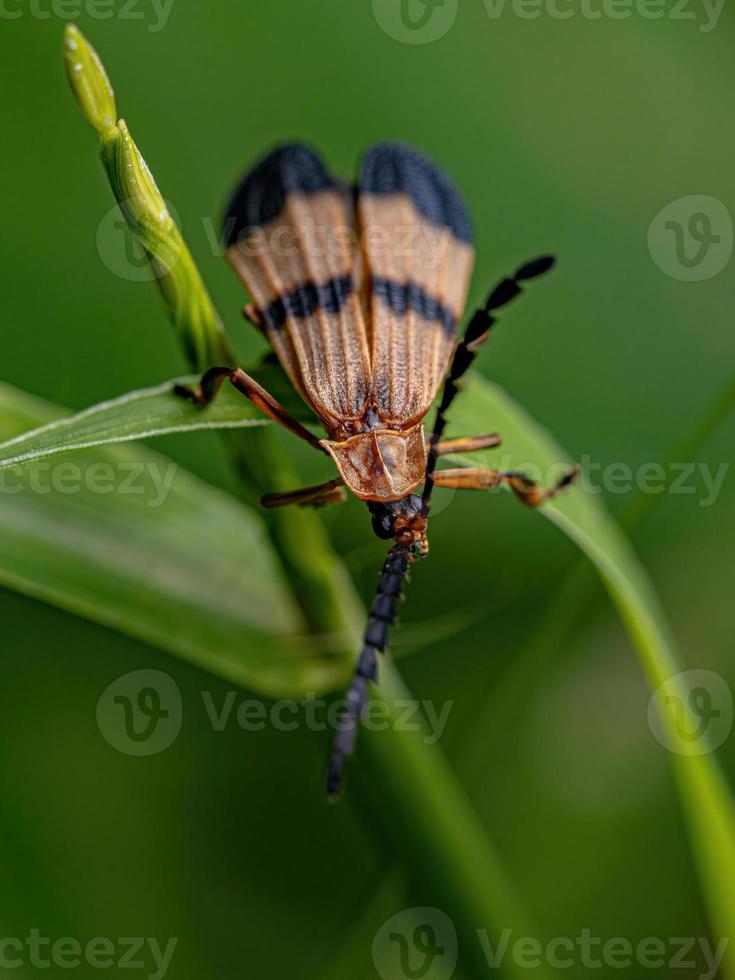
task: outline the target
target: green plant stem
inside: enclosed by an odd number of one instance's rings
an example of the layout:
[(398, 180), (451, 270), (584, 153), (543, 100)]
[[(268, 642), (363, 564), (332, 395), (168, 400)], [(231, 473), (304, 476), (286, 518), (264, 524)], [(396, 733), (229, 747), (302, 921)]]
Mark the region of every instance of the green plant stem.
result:
[[(424, 732), (405, 731), (397, 727), (399, 704), (412, 698), (393, 663), (385, 659), (375, 697), (382, 702), (391, 725), (383, 732), (362, 731), (362, 751), (352, 771), (359, 780), (359, 766), (368, 765), (382, 795), (377, 811), (398, 855), (411, 857), (412, 876), (428, 899), (451, 916), (463, 941), (462, 956), (471, 975), (484, 978), (488, 968), (476, 930), (486, 928), (492, 937), (508, 925), (519, 935), (535, 935), (522, 911), (522, 904), (463, 789), (438, 746), (427, 744)], [(344, 657), (351, 666), (359, 647), (364, 615), (342, 563), (332, 549), (316, 513), (286, 507), (269, 513), (269, 528), (273, 543), (313, 634), (345, 637)], [(225, 433), (248, 494), (260, 490), (264, 473), (272, 485), (291, 485), (291, 466), (271, 430)], [(508, 959), (507, 976), (526, 975)]]
[[(379, 775), (385, 802), (389, 802), (389, 822), (405, 853), (412, 854), (414, 868), (419, 869), (419, 881), (452, 918), (460, 936), (461, 963), (472, 976), (487, 976), (489, 969), (478, 932), (485, 929), (493, 946), (502, 929), (511, 928), (514, 935), (539, 935), (526, 916), (519, 894), (490, 843), (479, 818), (467, 801), (465, 792), (440, 749), (426, 744), (426, 731), (400, 731), (391, 726), (389, 730), (378, 733), (366, 730), (361, 734), (365, 760)], [(396, 705), (411, 697), (392, 661), (382, 664), (379, 698), (392, 717), (396, 717)], [(525, 977), (528, 972), (508, 957), (503, 964), (503, 976)], [(540, 968), (534, 972), (540, 977), (548, 974)]]
[[(382, 795), (377, 810), (398, 854), (411, 857), (412, 874), (430, 901), (442, 907), (453, 919), (463, 942), (462, 953), (473, 976), (484, 977), (488, 968), (476, 930), (486, 928), (492, 936), (509, 925), (517, 935), (536, 935), (525, 918), (520, 900), (465, 793), (438, 746), (427, 744), (425, 732), (405, 731), (397, 727), (399, 704), (412, 698), (393, 663), (387, 658), (381, 666), (381, 680), (374, 697), (381, 701), (391, 724), (383, 732), (362, 731), (362, 751), (352, 771), (359, 780), (359, 765), (368, 765)], [(291, 507), (270, 512), (271, 538), (313, 633), (342, 636), (348, 641), (344, 656), (351, 665), (359, 647), (364, 615), (341, 561), (336, 556), (315, 513)], [(263, 475), (276, 486), (289, 477), (290, 464), (271, 430), (226, 433), (248, 493), (260, 489)], [(507, 976), (514, 976), (517, 967), (508, 959)]]

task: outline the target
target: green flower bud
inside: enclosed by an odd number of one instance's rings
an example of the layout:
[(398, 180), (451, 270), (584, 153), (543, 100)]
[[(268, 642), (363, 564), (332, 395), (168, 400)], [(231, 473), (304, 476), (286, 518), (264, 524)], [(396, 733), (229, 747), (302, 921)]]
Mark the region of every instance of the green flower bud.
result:
[(234, 355), (227, 341), (219, 318), (191, 255), (146, 163), (123, 120), (116, 122), (116, 109), (112, 88), (98, 55), (75, 26), (68, 26), (65, 32), (65, 59), (70, 83), (83, 112), (100, 134), (102, 161), (116, 200), (129, 228), (144, 250), (187, 358), (194, 370), (203, 371), (216, 364), (232, 364)]
[(69, 81), (75, 96), (85, 116), (102, 137), (114, 128), (117, 116), (113, 89), (103, 66), (96, 52), (75, 25), (71, 24), (64, 29), (64, 60)]

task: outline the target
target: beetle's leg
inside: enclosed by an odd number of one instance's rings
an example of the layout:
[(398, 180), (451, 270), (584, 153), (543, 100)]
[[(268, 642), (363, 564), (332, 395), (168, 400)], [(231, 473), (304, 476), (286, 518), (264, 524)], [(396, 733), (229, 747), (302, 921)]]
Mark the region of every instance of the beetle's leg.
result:
[(174, 394), (202, 406), (208, 405), (216, 396), (224, 380), (232, 375), (232, 369), (224, 367), (213, 367), (204, 373), (198, 386), (192, 387), (178, 384), (173, 387)]
[(435, 445), (434, 450), (438, 456), (458, 453), (473, 452), (496, 447), (501, 445), (501, 439), (499, 435), (495, 433), (490, 434), (441, 440)]
[(267, 333), (265, 324), (256, 307), (252, 304), (247, 304), (243, 307), (242, 312), (244, 319), (248, 321), (251, 325), (257, 329), (267, 337)]
[(461, 340), (457, 343), (444, 386), (432, 433), (429, 439), (430, 448), (427, 462), (426, 479), (423, 492), (423, 511), (428, 514), (433, 484), (433, 476), (438, 456), (437, 448), (447, 423), (447, 412), (459, 390), (459, 382), (471, 365), (480, 346), (485, 342), (496, 319), (493, 312), (507, 304), (522, 292), (522, 284), (543, 274), (553, 267), (555, 260), (552, 256), (545, 256), (522, 265), (512, 277), (503, 279), (490, 294), (484, 306), (475, 313), (469, 323)]
[(342, 487), (343, 481), (340, 477), (316, 486), (305, 487), (295, 491), (280, 493), (268, 494), (261, 498), (261, 505), (267, 508), (274, 508), (292, 505), (305, 506), (322, 506), (327, 504), (343, 502), (346, 498), (346, 493)]
[(524, 505), (534, 508), (539, 506), (572, 485), (579, 472), (579, 467), (574, 467), (560, 478), (552, 487), (544, 489), (522, 473), (514, 471), (503, 472), (481, 468), (462, 468), (441, 470), (434, 473), (434, 482), (437, 487), (456, 489), (485, 490), (495, 487), (502, 483), (508, 485), (515, 495)]
[(229, 379), (234, 387), (273, 420), (315, 448), (326, 453), (318, 439), (296, 420), (263, 388), (252, 378), (239, 368), (213, 367), (204, 374), (198, 387), (192, 388), (178, 384), (174, 388), (174, 393), (190, 400), (202, 406), (208, 405), (216, 395), (225, 379)]

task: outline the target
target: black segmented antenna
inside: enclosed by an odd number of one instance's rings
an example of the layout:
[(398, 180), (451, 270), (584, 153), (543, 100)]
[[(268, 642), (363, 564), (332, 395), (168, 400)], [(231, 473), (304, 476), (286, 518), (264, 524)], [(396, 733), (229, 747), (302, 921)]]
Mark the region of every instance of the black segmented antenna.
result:
[(396, 620), (397, 604), (402, 598), (402, 585), (415, 558), (411, 544), (398, 543), (392, 546), (383, 565), (364, 634), (363, 645), (354, 677), (347, 693), (347, 706), (340, 719), (333, 746), (327, 772), (326, 786), (329, 796), (334, 797), (341, 791), (345, 758), (354, 754), (358, 728), (363, 710), (369, 699), (369, 683), (376, 683), (378, 668), (377, 652), (384, 652), (388, 644), (389, 627)]
[(556, 262), (555, 256), (543, 256), (522, 265), (511, 277), (503, 279), (491, 292), (484, 306), (477, 310), (469, 322), (464, 334), (456, 346), (444, 386), (440, 403), (429, 442), (425, 484), (422, 496), (422, 512), (428, 517), (434, 484), (433, 476), (438, 458), (437, 447), (447, 423), (446, 415), (460, 389), (458, 384), (473, 362), (479, 349), (487, 339), (491, 329), (498, 319), (492, 313), (514, 300), (522, 291), (522, 283), (536, 278), (551, 270)]

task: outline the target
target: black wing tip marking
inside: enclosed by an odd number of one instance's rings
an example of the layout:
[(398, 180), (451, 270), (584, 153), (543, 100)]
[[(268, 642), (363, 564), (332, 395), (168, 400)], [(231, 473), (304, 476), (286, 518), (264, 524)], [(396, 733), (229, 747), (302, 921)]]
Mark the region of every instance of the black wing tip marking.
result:
[(548, 272), (556, 265), (557, 259), (555, 255), (545, 255), (529, 262), (519, 268), (515, 273), (513, 278), (516, 280), (527, 280), (535, 278)]
[(401, 193), (408, 194), (419, 212), (432, 223), (449, 228), (459, 240), (472, 244), (473, 240), (472, 224), (467, 209), (461, 196), (447, 175), (431, 160), (415, 148), (399, 142), (382, 142), (371, 148), (366, 154), (362, 163), (359, 188), (362, 193), (386, 195)]
[(287, 144), (276, 148), (245, 175), (232, 197), (226, 211), (223, 223), (223, 240), (226, 248), (235, 243), (245, 231), (270, 223), (277, 218), (283, 210), (287, 196), (291, 193), (311, 194), (334, 187), (334, 183), (318, 155), (307, 146), (300, 144)]

